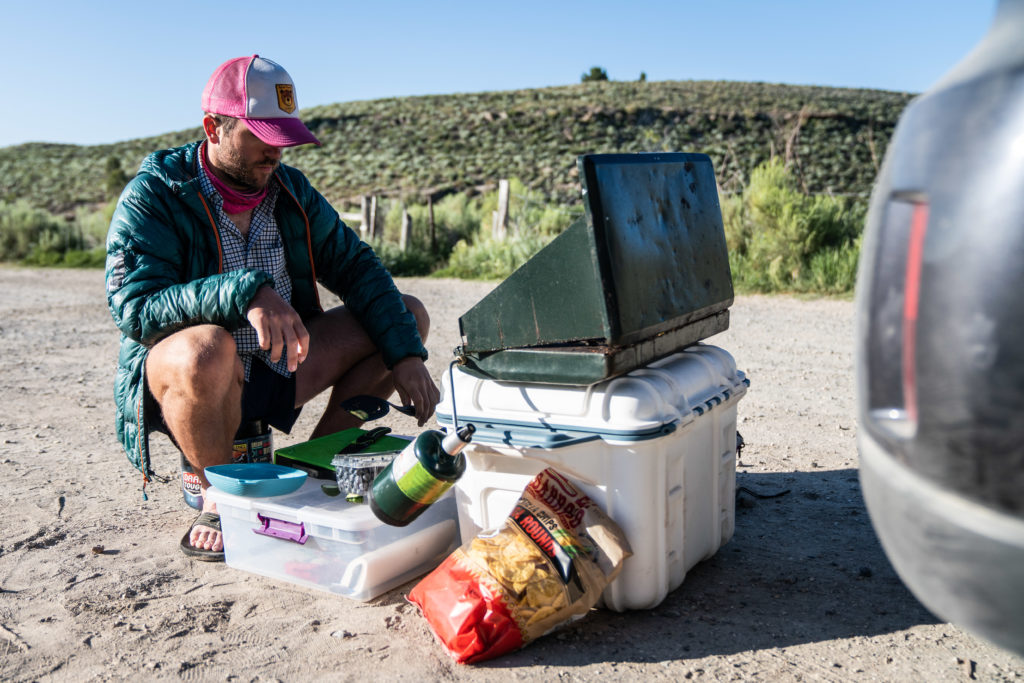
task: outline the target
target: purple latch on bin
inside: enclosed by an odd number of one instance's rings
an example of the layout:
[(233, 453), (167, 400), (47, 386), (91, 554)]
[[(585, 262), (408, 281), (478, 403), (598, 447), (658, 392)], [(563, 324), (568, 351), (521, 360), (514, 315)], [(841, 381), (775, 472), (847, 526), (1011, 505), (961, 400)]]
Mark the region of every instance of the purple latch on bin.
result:
[(263, 515), (258, 513), (257, 516), (263, 526), (254, 528), (253, 532), (258, 534), (265, 535), (302, 544), (306, 542), (308, 536), (302, 523), (290, 522), (269, 517)]

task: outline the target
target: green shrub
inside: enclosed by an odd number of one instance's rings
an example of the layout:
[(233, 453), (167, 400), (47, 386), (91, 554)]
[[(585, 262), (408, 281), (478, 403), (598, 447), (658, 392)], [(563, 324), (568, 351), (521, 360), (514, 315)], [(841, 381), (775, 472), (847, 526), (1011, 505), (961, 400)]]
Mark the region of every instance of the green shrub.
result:
[[(508, 232), (514, 235), (522, 235), (535, 232), (540, 236), (549, 240), (562, 232), (578, 217), (583, 213), (582, 207), (566, 207), (548, 202), (541, 193), (528, 189), (522, 181), (513, 177), (510, 181), (510, 193), (508, 223)], [(491, 225), (490, 212), (488, 212), (480, 229), (490, 229)], [(497, 210), (497, 191), (487, 196), (493, 199), (493, 209)]]
[(86, 250), (73, 250), (65, 252), (62, 265), (71, 268), (100, 268), (104, 267), (106, 259), (106, 248), (101, 246)]
[(118, 201), (114, 198), (98, 210), (87, 207), (79, 207), (76, 211), (74, 221), (81, 238), (83, 248), (88, 249), (104, 245), (112, 217)]
[(812, 256), (808, 270), (810, 291), (823, 294), (840, 294), (852, 292), (855, 287), (861, 240), (859, 236), (853, 243), (837, 248), (829, 248), (821, 251)]
[(33, 248), (30, 252), (22, 261), (25, 265), (40, 266), (57, 266), (62, 264), (63, 260), (63, 253), (51, 247), (42, 247), (38, 246)]
[(105, 237), (116, 202), (112, 201), (98, 210), (78, 207), (72, 220), (64, 220), (44, 210), (30, 207), (26, 202), (20, 200), (13, 203), (0, 202), (0, 261), (20, 261), (30, 265), (51, 266), (98, 267), (104, 264), (104, 247)]
[(97, 247), (89, 250), (73, 249), (62, 252), (52, 248), (44, 248), (36, 247), (21, 262), (26, 265), (48, 267), (89, 268), (99, 268), (105, 266), (106, 250), (102, 247)]
[[(451, 249), (446, 267), (438, 271), (436, 275), (469, 279), (503, 279), (513, 272), (571, 224), (583, 211), (579, 208), (566, 208), (546, 201), (540, 193), (531, 190), (516, 177), (509, 180), (509, 202), (505, 240), (496, 240), (493, 235), (493, 217), (498, 205), (498, 191), (494, 190), (472, 200), (466, 206), (467, 217), (476, 218), (476, 224), (471, 232), (466, 233)], [(469, 224), (467, 219), (462, 226)]]
[(459, 241), (449, 257), (448, 266), (435, 273), (440, 276), (468, 279), (501, 280), (507, 277), (554, 238), (534, 233), (523, 233), (507, 237), (503, 242), (492, 239), (489, 227), (487, 231), (482, 230), (476, 242)]
[[(383, 201), (381, 210), (385, 211), (383, 238), (374, 242), (374, 247), (393, 274), (411, 274), (410, 269), (420, 271), (428, 261), (434, 267), (449, 259), (449, 266), (440, 272), (447, 276), (490, 279), (505, 277), (570, 224), (573, 219), (582, 213), (582, 209), (569, 209), (546, 202), (540, 193), (532, 191), (514, 177), (509, 183), (510, 191), (506, 241), (498, 242), (493, 239), (493, 217), (498, 205), (498, 190), (475, 195), (460, 192), (448, 195), (434, 203), (435, 244), (432, 251), (429, 233), (429, 207), (424, 203), (404, 203), (400, 200)], [(408, 250), (415, 253), (403, 257), (396, 244), (399, 240), (403, 207), (409, 214), (412, 224)]]
[(65, 229), (60, 220), (45, 210), (34, 208), (22, 199), (11, 203), (0, 200), (0, 261), (18, 261), (24, 259), (42, 242), (49, 247), (57, 243), (62, 230)]
[(105, 167), (106, 171), (105, 182), (105, 186), (107, 197), (115, 199), (119, 196), (123, 189), (130, 179), (121, 166), (120, 160), (114, 156), (109, 156), (106, 161)]
[(832, 196), (804, 194), (798, 189), (794, 175), (776, 158), (755, 168), (743, 193), (726, 198), (721, 205), (734, 281), (738, 288), (753, 291), (772, 292), (776, 291), (838, 293), (851, 291), (854, 284), (860, 235), (864, 219), (863, 205)]
[[(456, 243), (475, 234), (483, 219), (484, 212), (482, 196), (471, 197), (465, 193), (457, 192), (446, 196), (434, 203), (435, 253), (441, 257), (449, 253)], [(409, 212), (412, 224), (410, 246), (427, 251), (431, 251), (429, 208), (425, 201), (421, 200), (407, 202), (397, 199), (382, 202), (379, 210), (384, 212), (384, 226), (383, 240), (398, 244), (400, 237), (402, 208)]]
[(397, 244), (380, 240), (374, 240), (371, 245), (380, 260), (392, 275), (398, 277), (409, 277), (429, 275), (434, 269), (437, 263), (436, 259), (430, 252), (418, 247), (410, 246), (403, 252)]

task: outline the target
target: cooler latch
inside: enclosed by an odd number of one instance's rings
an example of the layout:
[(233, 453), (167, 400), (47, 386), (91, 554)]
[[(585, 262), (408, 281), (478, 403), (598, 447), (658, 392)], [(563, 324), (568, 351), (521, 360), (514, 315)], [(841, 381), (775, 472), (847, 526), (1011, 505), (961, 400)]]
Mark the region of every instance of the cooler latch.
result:
[(259, 534), (269, 536), (302, 544), (308, 539), (308, 535), (305, 530), (303, 522), (292, 522), (271, 518), (258, 513), (257, 517), (262, 526), (254, 528), (253, 532)]

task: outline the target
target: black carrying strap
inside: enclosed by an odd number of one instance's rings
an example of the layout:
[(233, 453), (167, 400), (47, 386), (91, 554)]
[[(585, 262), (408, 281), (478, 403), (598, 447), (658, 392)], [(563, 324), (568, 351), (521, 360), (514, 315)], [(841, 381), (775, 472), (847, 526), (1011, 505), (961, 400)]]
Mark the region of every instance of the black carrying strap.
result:
[(378, 427), (366, 432), (344, 447), (337, 453), (341, 454), (348, 454), (359, 453), (374, 444), (392, 431), (390, 427)]

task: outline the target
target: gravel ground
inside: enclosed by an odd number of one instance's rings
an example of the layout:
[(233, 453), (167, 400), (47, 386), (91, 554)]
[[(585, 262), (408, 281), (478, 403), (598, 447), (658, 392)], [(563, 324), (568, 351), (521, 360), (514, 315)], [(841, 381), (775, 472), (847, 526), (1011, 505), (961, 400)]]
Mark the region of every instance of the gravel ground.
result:
[[(191, 680), (598, 680), (611, 678), (648, 680), (889, 681), (1017, 680), (1024, 675), (1024, 661), (932, 616), (904, 587), (883, 555), (864, 507), (858, 483), (852, 354), (852, 302), (747, 296), (736, 299), (729, 331), (708, 340), (730, 351), (752, 384), (739, 406), (739, 429), (747, 442), (738, 466), (737, 485), (759, 493), (790, 492), (770, 500), (741, 492), (737, 499), (735, 536), (717, 555), (693, 568), (682, 585), (654, 609), (619, 614), (601, 610), (508, 656), (479, 666), (456, 665), (446, 656), (406, 597), (412, 583), (362, 604), (219, 565), (189, 562), (175, 546), (194, 513), (183, 505), (176, 480), (150, 486), (148, 503), (141, 500), (141, 477), (129, 466), (113, 434), (112, 380), (118, 336), (106, 309), (101, 272), (0, 268), (0, 340), (4, 344), (0, 434), (4, 510), (0, 540), (0, 680), (186, 679)], [(426, 302), (433, 317), (430, 369), (439, 378), (458, 340), (457, 318), (490, 290), (491, 284), (409, 278), (398, 285)], [(157, 471), (175, 475), (178, 455), (163, 437), (153, 440)], [(291, 435), (277, 435), (277, 447), (305, 439), (321, 403), (312, 403)], [(382, 422), (400, 433), (416, 433), (413, 421), (388, 417)]]

